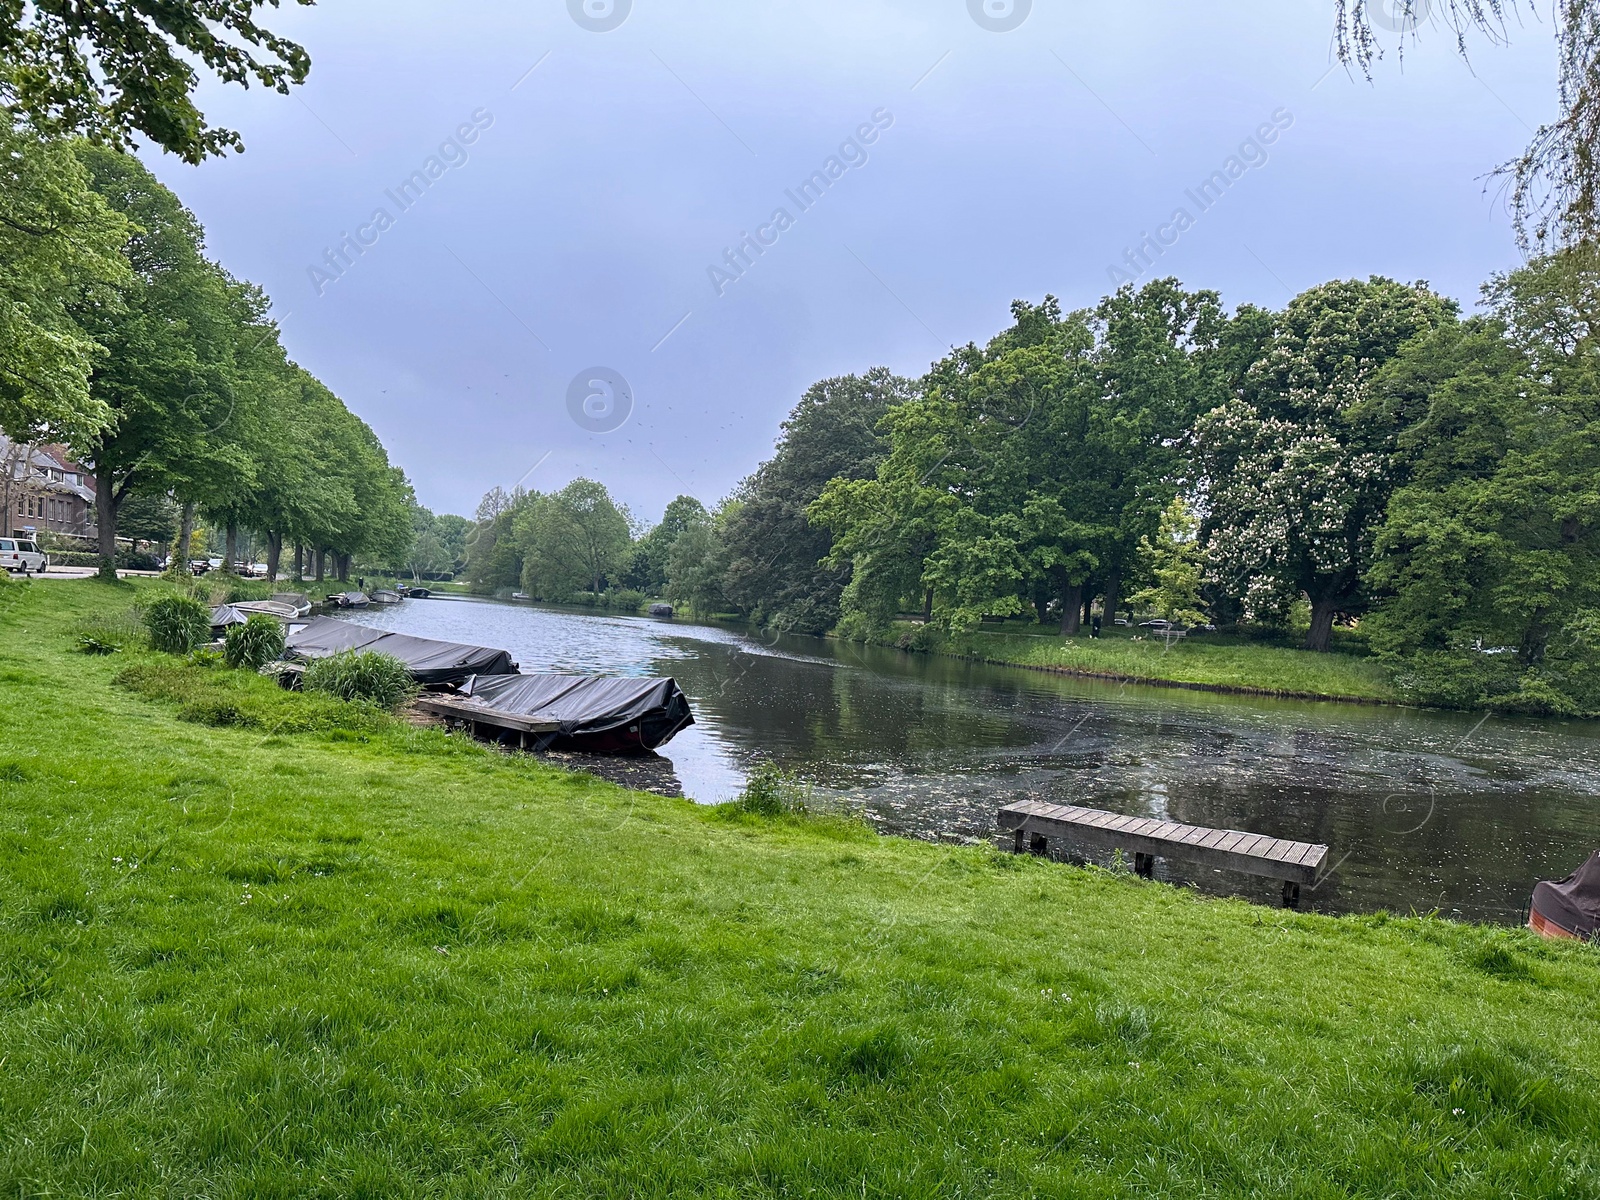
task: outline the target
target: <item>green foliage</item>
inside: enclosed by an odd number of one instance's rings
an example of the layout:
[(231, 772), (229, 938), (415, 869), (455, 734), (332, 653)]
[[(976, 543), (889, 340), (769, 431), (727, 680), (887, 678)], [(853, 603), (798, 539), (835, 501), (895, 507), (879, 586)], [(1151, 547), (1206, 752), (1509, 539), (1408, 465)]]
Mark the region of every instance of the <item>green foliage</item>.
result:
[(706, 519), (708, 514), (702, 503), (693, 497), (681, 494), (668, 504), (662, 519), (634, 544), (624, 581), (626, 586), (640, 590), (650, 596), (664, 596), (667, 586), (667, 565), (673, 542), (689, 527)]
[(6, 55), (0, 65), (0, 99), (6, 106), (8, 126), (20, 119), (56, 134), (80, 134), (126, 149), (138, 133), (190, 164), (243, 147), (237, 132), (208, 126), (191, 98), (199, 83), (193, 64), (203, 64), (223, 80), (248, 85), (251, 81), (283, 93), (306, 78), (311, 62), (301, 46), (271, 33), (255, 21), (256, 10), (277, 0), (180, 0), (160, 3), (138, 0), (125, 12), (102, 5), (16, 4), (0, 8), (0, 43)]
[(73, 642), (76, 649), (89, 655), (105, 655), (118, 652), (126, 648), (142, 647), (149, 644), (149, 635), (137, 612), (130, 610), (116, 615), (97, 615), (91, 619), (80, 623), (73, 629)]
[(1157, 617), (1182, 625), (1199, 625), (1207, 622), (1207, 615), (1200, 609), (1202, 576), (1201, 551), (1195, 536), (1198, 524), (1181, 498), (1174, 497), (1163, 512), (1156, 537), (1141, 539), (1140, 558), (1144, 573), (1153, 583), (1129, 597), (1131, 603), (1146, 606)]
[(386, 711), (394, 711), (415, 693), (416, 688), (405, 665), (391, 656), (371, 651), (344, 651), (311, 661), (303, 675), (303, 687), (308, 690), (325, 693), (346, 701), (364, 701)]
[(209, 663), (171, 660), (138, 662), (123, 669), (114, 678), (118, 686), (141, 697), (171, 707), (181, 720), (201, 725), (262, 730), (278, 733), (333, 732), (356, 736), (391, 730), (398, 721), (371, 704), (350, 703), (325, 693), (288, 691), (269, 679), (249, 672), (222, 670), (222, 659), (213, 652)]
[(204, 603), (190, 596), (182, 594), (165, 594), (151, 602), (145, 609), (144, 619), (152, 645), (156, 650), (178, 655), (187, 654), (198, 646), (210, 640), (210, 610)]
[(281, 657), (284, 651), (286, 639), (283, 625), (276, 619), (264, 613), (250, 613), (244, 624), (230, 627), (226, 633), (223, 654), (228, 666), (237, 669), (259, 670), (264, 665)]
[[(0, 123), (0, 430), (24, 442), (48, 428), (55, 436), (86, 437), (103, 428), (112, 417), (104, 402), (90, 392), (89, 376), (105, 352), (69, 314), (84, 304), (117, 308), (119, 291), (131, 281), (129, 265), (120, 252), (131, 228), (90, 186), (90, 176), (66, 141), (39, 139), (16, 125), (9, 112)], [(0, 68), (0, 96), (4, 96), (4, 71)], [(0, 9), (0, 29), (6, 19)]]
[(522, 589), (534, 598), (559, 598), (578, 591), (603, 592), (608, 580), (620, 577), (627, 564), (632, 544), (632, 522), (626, 510), (617, 506), (603, 486), (591, 480), (577, 479), (559, 492), (537, 497), (518, 514), (514, 528), (523, 559)]
[(810, 789), (795, 776), (771, 762), (762, 762), (750, 773), (745, 786), (738, 797), (728, 804), (731, 811), (767, 817), (806, 815), (812, 807)]

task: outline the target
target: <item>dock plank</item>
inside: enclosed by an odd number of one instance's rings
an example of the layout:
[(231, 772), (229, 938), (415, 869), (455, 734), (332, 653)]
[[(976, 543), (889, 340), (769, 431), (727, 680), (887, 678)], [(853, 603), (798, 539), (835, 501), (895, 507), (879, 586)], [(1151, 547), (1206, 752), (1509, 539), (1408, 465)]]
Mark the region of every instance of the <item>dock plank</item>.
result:
[(1293, 885), (1314, 882), (1327, 858), (1328, 846), (1244, 831), (1216, 829), (1151, 817), (1140, 817), (1071, 805), (1053, 805), (1034, 799), (1003, 806), (997, 815), (1000, 829), (1018, 834), (1019, 844), (1027, 844), (1028, 835), (1059, 838), (1139, 854), (1183, 859), (1203, 865), (1278, 879)]

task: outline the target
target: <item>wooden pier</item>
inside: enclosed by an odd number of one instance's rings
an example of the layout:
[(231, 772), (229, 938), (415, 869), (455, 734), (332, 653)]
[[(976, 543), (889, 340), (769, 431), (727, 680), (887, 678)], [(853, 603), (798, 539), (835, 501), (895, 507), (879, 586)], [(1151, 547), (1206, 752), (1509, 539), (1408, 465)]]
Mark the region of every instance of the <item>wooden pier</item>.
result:
[(514, 744), (521, 748), (540, 748), (549, 738), (542, 736), (558, 732), (559, 722), (526, 717), (491, 709), (467, 700), (438, 694), (424, 693), (413, 702), (414, 708), (422, 713), (441, 718), (450, 726), (466, 728), (473, 737), (486, 736), (500, 742)]
[(1328, 857), (1328, 846), (1275, 838), (1246, 832), (1211, 828), (1074, 806), (1031, 800), (1003, 806), (997, 815), (1000, 829), (1014, 833), (1014, 851), (1044, 855), (1050, 836), (1103, 848), (1132, 851), (1137, 874), (1150, 878), (1156, 856), (1191, 861), (1201, 865), (1283, 880), (1283, 906), (1298, 907), (1301, 885), (1315, 882)]

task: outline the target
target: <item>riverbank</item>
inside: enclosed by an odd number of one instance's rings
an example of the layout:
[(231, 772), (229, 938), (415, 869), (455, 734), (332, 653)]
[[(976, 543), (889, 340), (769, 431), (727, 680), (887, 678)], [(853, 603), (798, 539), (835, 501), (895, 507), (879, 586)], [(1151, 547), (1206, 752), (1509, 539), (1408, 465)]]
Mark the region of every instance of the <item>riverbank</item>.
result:
[(1383, 704), (1403, 702), (1385, 670), (1373, 659), (1348, 653), (1318, 653), (1199, 633), (1167, 644), (1159, 635), (1146, 635), (1123, 629), (1103, 632), (1103, 637), (1062, 637), (1050, 631), (1025, 632), (1014, 626), (982, 627), (965, 634), (947, 634), (915, 624), (899, 623), (874, 644), (1107, 680), (1246, 695)]
[(743, 816), (620, 789), (341, 704), (277, 691), (258, 677), (179, 664), (135, 649), (89, 658), (69, 649), (79, 623), (125, 610), (135, 592), (90, 582), (0, 588), (0, 676), (8, 718), (0, 730), (0, 1185), (18, 1194), (699, 1194), (1208, 1196), (1589, 1195), (1600, 1182), (1600, 950), (1423, 918), (1331, 918), (1200, 899), (1179, 889), (992, 852), (879, 837), (848, 821)]

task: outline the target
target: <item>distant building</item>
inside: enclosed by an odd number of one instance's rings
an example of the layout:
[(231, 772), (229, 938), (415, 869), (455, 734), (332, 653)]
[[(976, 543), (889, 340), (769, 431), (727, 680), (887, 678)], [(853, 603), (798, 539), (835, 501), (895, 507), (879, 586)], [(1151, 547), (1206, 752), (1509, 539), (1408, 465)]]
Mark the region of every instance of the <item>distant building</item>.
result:
[(95, 481), (62, 445), (53, 444), (18, 444), (0, 434), (0, 528), (6, 536), (48, 532), (92, 538), (96, 533), (94, 518)]

